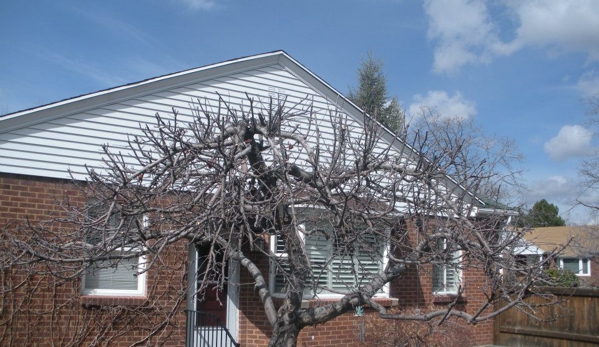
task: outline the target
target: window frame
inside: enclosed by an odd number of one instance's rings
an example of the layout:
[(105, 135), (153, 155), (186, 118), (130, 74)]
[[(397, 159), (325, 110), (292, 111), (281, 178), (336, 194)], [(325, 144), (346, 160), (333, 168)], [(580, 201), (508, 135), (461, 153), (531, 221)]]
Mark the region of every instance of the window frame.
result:
[[(147, 278), (146, 269), (146, 256), (140, 256), (132, 258), (138, 258), (137, 267), (137, 271), (136, 275), (131, 269), (131, 273), (137, 280), (137, 289), (118, 289), (96, 288), (86, 288), (86, 279), (89, 274), (88, 269), (92, 268), (93, 264), (87, 267), (82, 278), (82, 286), (81, 295), (86, 296), (129, 296), (142, 297), (146, 295), (146, 276)], [(126, 253), (137, 249), (125, 247), (116, 250), (110, 253)]]
[[(280, 298), (285, 296), (285, 293), (276, 290), (276, 279), (277, 271), (276, 264), (273, 260), (273, 257), (280, 258), (287, 258), (288, 254), (279, 250), (277, 246), (277, 235), (271, 235), (269, 239), (269, 248), (271, 257), (269, 263), (269, 290), (275, 298)], [(343, 297), (346, 293), (333, 293), (323, 289), (321, 293), (313, 293), (311, 288), (307, 288), (303, 295), (304, 299), (310, 299), (318, 297), (322, 299)], [(382, 255), (380, 270), (382, 272), (385, 268), (388, 261), (389, 243), (386, 239)], [(387, 283), (383, 286), (382, 291), (375, 294), (374, 297), (385, 298), (389, 298), (390, 288), (389, 283)], [(301, 239), (305, 246), (305, 238), (306, 234), (302, 232), (301, 235)], [(328, 274), (327, 281), (331, 282), (331, 273), (329, 270)], [(299, 227), (303, 230), (305, 230), (305, 224), (300, 224)], [(332, 239), (329, 244), (332, 246)], [(388, 229), (386, 232), (390, 232)], [(355, 254), (353, 257), (357, 257)], [(330, 263), (329, 266), (333, 266)]]
[[(559, 269), (564, 270), (564, 261), (565, 259), (570, 260), (578, 260), (578, 272), (573, 271), (575, 275), (582, 277), (590, 277), (591, 275), (591, 262), (588, 258), (572, 257), (560, 257), (559, 260)], [(586, 263), (586, 267), (587, 269), (586, 273), (582, 271), (584, 271), (584, 263)]]
[[(88, 265), (84, 271), (82, 277), (80, 294), (83, 296), (93, 296), (134, 297), (146, 297), (147, 284), (146, 286), (147, 278), (146, 263), (147, 258), (144, 254), (130, 259), (137, 258), (137, 272), (133, 269), (130, 270), (132, 276), (136, 277), (137, 283), (137, 289), (123, 289), (101, 288), (90, 288), (86, 287), (87, 277), (90, 273), (90, 268), (92, 274), (96, 271), (100, 271), (111, 268), (101, 268), (97, 270), (93, 269), (95, 263)], [(131, 253), (140, 249), (137, 247), (121, 247), (109, 252), (112, 254), (122, 254)], [(142, 218), (142, 223), (144, 227), (148, 227), (149, 221), (148, 216), (144, 215)], [(86, 203), (86, 209), (98, 202), (94, 199), (89, 199)], [(117, 267), (122, 265), (119, 259)], [(111, 262), (110, 260), (106, 262)]]
[[(432, 269), (432, 274), (431, 278), (432, 282), (432, 291), (434, 295), (457, 295), (460, 285), (462, 282), (463, 276), (461, 267), (459, 265), (463, 256), (463, 251), (458, 249), (459, 250), (454, 251), (455, 255), (451, 266), (445, 263), (441, 264), (433, 264)], [(444, 290), (438, 291), (435, 290), (435, 284), (437, 281), (435, 280), (437, 272), (435, 267), (443, 267), (443, 286)], [(454, 286), (451, 290), (447, 290), (447, 270), (449, 269), (456, 272), (456, 281)], [(447, 238), (440, 238), (443, 242), (443, 251), (447, 248)]]

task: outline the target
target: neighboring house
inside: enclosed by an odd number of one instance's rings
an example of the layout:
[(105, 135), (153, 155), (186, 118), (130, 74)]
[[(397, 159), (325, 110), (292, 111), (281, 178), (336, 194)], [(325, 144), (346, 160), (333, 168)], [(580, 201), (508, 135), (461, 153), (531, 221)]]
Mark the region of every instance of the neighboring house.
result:
[(556, 260), (554, 265), (558, 268), (570, 270), (578, 276), (583, 284), (599, 285), (599, 268), (597, 261), (599, 235), (597, 227), (587, 226), (560, 226), (556, 227), (542, 227), (532, 229), (524, 234), (524, 239), (529, 245), (523, 253), (531, 262), (535, 259), (540, 259), (543, 255), (564, 247), (560, 257)]
[[(0, 117), (0, 225), (15, 224), (27, 217), (33, 224), (60, 212), (53, 199), (65, 196), (82, 205), (94, 203), (77, 194), (70, 179), (85, 180), (86, 174), (85, 165), (92, 168), (102, 168), (101, 145), (108, 144), (115, 149), (126, 148), (129, 134), (139, 134), (139, 124), (154, 124), (154, 113), (170, 113), (172, 108), (180, 109), (182, 118), (192, 101), (217, 98), (216, 92), (231, 103), (242, 104), (246, 98), (245, 93), (257, 98), (279, 97), (302, 98), (307, 96), (321, 109), (339, 109), (358, 121), (363, 118), (362, 112), (337, 91), (284, 52), (279, 51), (234, 60), (154, 78), (57, 102)], [(220, 298), (213, 296), (200, 303), (193, 296), (193, 280), (186, 302), (176, 302), (170, 299), (172, 293), (188, 289), (178, 287), (172, 279), (194, 273), (205, 250), (181, 244), (180, 248), (164, 259), (165, 269), (154, 269), (140, 276), (131, 276), (131, 271), (141, 259), (133, 258), (129, 260), (130, 267), (121, 267), (116, 270), (90, 270), (79, 283), (65, 284), (48, 277), (36, 283), (26, 280), (18, 293), (3, 296), (4, 313), (0, 314), (0, 343), (49, 345), (51, 340), (66, 344), (110, 324), (110, 330), (103, 332), (112, 345), (129, 345), (150, 332), (144, 330), (144, 323), (169, 319), (169, 327), (151, 337), (161, 341), (168, 340), (168, 346), (183, 346), (190, 333), (194, 335), (197, 315), (191, 314), (186, 320), (185, 311), (210, 311), (222, 317), (231, 336), (243, 346), (262, 346), (267, 344), (270, 327), (258, 298), (254, 292), (253, 278), (233, 265), (229, 269), (228, 287)], [(484, 282), (482, 273), (462, 272), (446, 266), (436, 266), (425, 274), (412, 269), (399, 281), (391, 283), (375, 298), (380, 305), (405, 309), (444, 307), (452, 301), (460, 283), (468, 283), (465, 299), (457, 304), (465, 310), (482, 299), (476, 288)], [(323, 325), (303, 329), (298, 342), (301, 346), (323, 345), (334, 336), (329, 345), (354, 345), (358, 340), (361, 320), (353, 314), (346, 314)], [(274, 294), (283, 287), (275, 269), (269, 269), (268, 259), (255, 252), (254, 260), (270, 277), (270, 288)], [(489, 321), (469, 328), (477, 344), (492, 343), (493, 324)], [(330, 240), (316, 236), (305, 240), (309, 252), (311, 246), (327, 249)], [(23, 272), (1, 278), (14, 284), (27, 277)], [(281, 253), (280, 244), (272, 237), (268, 246), (274, 254)], [(106, 313), (118, 314), (118, 319), (105, 323)], [(122, 334), (118, 324), (127, 324), (132, 333)], [(18, 310), (19, 314), (9, 321), (5, 316), (11, 310)], [(334, 275), (322, 279), (335, 288)], [(492, 207), (478, 200), (480, 212)], [(54, 297), (57, 306), (49, 306), (47, 297)], [(320, 253), (314, 252), (312, 260), (316, 265)], [(336, 295), (321, 293), (322, 300)], [(572, 266), (569, 258), (564, 260), (564, 266)], [(51, 334), (35, 333), (54, 329)], [(373, 262), (374, 268), (384, 265)]]

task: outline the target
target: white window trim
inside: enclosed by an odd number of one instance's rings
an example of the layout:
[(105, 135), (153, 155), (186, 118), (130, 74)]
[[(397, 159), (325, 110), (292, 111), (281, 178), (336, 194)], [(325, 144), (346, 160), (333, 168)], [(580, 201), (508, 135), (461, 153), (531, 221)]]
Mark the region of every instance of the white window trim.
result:
[[(112, 296), (116, 297), (120, 296), (135, 297), (146, 297), (146, 287), (147, 289), (146, 280), (147, 275), (146, 266), (146, 255), (136, 257), (138, 258), (138, 269), (137, 274), (135, 274), (137, 281), (137, 287), (135, 290), (119, 289), (89, 288), (85, 288), (87, 271), (82, 275), (81, 290), (81, 296)], [(122, 247), (124, 248), (117, 249), (113, 252), (121, 252), (125, 253), (137, 250), (137, 248)], [(146, 227), (149, 225), (149, 219), (147, 215), (143, 215), (142, 220), (143, 226)]]
[[(587, 277), (591, 276), (591, 262), (588, 258), (568, 257), (560, 257), (559, 260), (559, 267), (560, 269), (564, 269), (564, 262), (563, 264), (564, 259), (569, 259), (574, 260), (574, 259), (578, 260), (579, 264), (579, 269), (578, 273), (574, 273), (578, 276), (583, 277)], [(587, 273), (583, 273), (583, 262), (586, 261), (587, 265)]]
[[(138, 256), (138, 271), (136, 276), (137, 278), (137, 289), (133, 290), (117, 289), (89, 288), (85, 288), (86, 278), (87, 274), (84, 273), (82, 280), (82, 287), (81, 294), (85, 296), (129, 296), (142, 297), (146, 295), (146, 257), (144, 256)], [(124, 248), (122, 249), (117, 251), (117, 252), (122, 250), (125, 253), (133, 249), (130, 248)]]
[[(441, 264), (437, 265), (433, 265), (432, 283), (433, 291), (433, 295), (458, 295), (458, 290), (452, 290), (434, 291), (434, 285), (435, 279), (434, 266), (443, 266), (444, 276), (444, 283), (443, 287), (445, 288), (447, 287), (445, 282), (447, 278), (446, 274), (448, 266), (447, 264)], [(459, 266), (457, 266), (457, 289), (462, 282), (463, 277), (462, 276), (462, 270), (459, 264), (461, 263), (461, 259), (464, 251), (460, 250), (456, 253), (460, 253), (454, 263)], [(444, 243), (444, 248), (446, 248), (446, 243)]]
[[(284, 298), (286, 294), (275, 291), (275, 283), (276, 271), (275, 264), (271, 257), (281, 258), (288, 257), (288, 253), (277, 253), (276, 246), (276, 236), (271, 234), (269, 243), (271, 259), (269, 263), (269, 289), (273, 297), (278, 298)], [(311, 299), (315, 298), (326, 299), (328, 298), (333, 299), (342, 298), (345, 294), (331, 293), (322, 293), (318, 294), (304, 294), (303, 299)], [(389, 283), (386, 283), (383, 287), (381, 292), (375, 294), (374, 298), (389, 298), (390, 288)], [(388, 258), (389, 245), (388, 242), (385, 246), (383, 253), (382, 265), (382, 269), (386, 269)], [(303, 243), (305, 240), (305, 234), (301, 232), (301, 239)], [(303, 230), (305, 230), (305, 226), (302, 223), (298, 226)]]

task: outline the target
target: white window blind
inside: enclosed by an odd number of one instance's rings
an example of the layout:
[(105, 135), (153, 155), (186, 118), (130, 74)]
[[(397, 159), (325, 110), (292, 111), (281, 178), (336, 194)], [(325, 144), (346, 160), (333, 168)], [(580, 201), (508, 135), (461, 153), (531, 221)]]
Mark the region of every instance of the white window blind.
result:
[[(83, 280), (82, 291), (82, 295), (140, 296), (145, 294), (145, 273), (141, 273), (144, 269), (145, 257), (131, 257), (133, 258), (109, 261), (103, 261), (92, 264), (86, 269)], [(102, 226), (95, 228), (91, 228), (86, 231), (85, 239), (88, 243), (97, 244), (114, 235), (121, 220), (113, 215), (109, 220), (109, 225), (105, 228)], [(87, 208), (88, 216), (92, 218), (99, 218), (106, 210), (99, 206), (96, 201), (91, 200), (87, 202)], [(133, 249), (125, 246), (113, 252), (110, 255), (128, 255)]]
[(117, 267), (110, 267), (110, 263), (106, 262), (101, 262), (91, 266), (87, 269), (85, 277), (85, 288), (88, 289), (113, 290), (121, 290), (138, 291), (138, 280), (137, 272), (139, 265), (139, 258), (135, 256), (135, 258), (120, 260)]
[[(310, 233), (304, 237), (305, 248), (311, 265), (313, 277), (312, 287), (305, 290), (304, 295), (308, 296), (317, 295), (332, 295), (350, 292), (368, 283), (372, 277), (383, 270), (386, 248), (385, 238), (374, 234), (363, 234), (356, 240), (350, 243), (336, 242), (331, 234), (319, 231)], [(277, 237), (273, 237), (272, 249), (279, 264), (273, 264), (273, 279), (275, 293), (283, 293), (286, 283), (286, 273), (290, 272), (287, 255), (284, 251), (284, 241)]]
[(445, 260), (443, 264), (433, 264), (433, 293), (445, 293), (450, 294), (457, 293), (461, 278), (460, 280), (459, 262), (461, 254), (460, 250), (452, 250), (448, 249), (448, 243), (446, 239), (440, 239), (437, 243), (437, 251)]

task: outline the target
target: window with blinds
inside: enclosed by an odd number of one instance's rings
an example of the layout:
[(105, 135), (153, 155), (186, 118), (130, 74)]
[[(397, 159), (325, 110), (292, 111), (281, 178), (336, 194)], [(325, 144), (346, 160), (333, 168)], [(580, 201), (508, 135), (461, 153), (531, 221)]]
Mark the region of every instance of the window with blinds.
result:
[(439, 239), (436, 245), (438, 253), (445, 261), (441, 264), (433, 264), (433, 292), (436, 294), (456, 294), (461, 280), (461, 273), (459, 269), (459, 263), (461, 255), (461, 250), (452, 250), (448, 247), (448, 243), (446, 239)]
[[(145, 257), (129, 257), (131, 258), (109, 261), (103, 261), (92, 264), (86, 270), (83, 277), (82, 294), (87, 295), (133, 296), (141, 296), (145, 295), (145, 273), (139, 273), (144, 269)], [(86, 229), (85, 239), (87, 243), (97, 244), (114, 235), (117, 230), (120, 220), (114, 216), (109, 219), (108, 228), (102, 227)], [(90, 200), (88, 204), (87, 214), (92, 218), (96, 218), (102, 215), (105, 210), (94, 201)], [(124, 256), (133, 255), (134, 248), (128, 247), (124, 242), (123, 247), (110, 253), (112, 255), (119, 255)]]
[[(350, 292), (366, 284), (376, 275), (381, 273), (384, 267), (386, 247), (385, 238), (380, 235), (363, 233), (357, 240), (349, 243), (343, 242), (336, 242), (335, 238), (329, 233), (319, 231), (310, 233), (304, 236), (304, 244), (312, 269), (312, 286), (305, 289), (304, 296), (317, 296), (336, 295)], [(271, 264), (271, 282), (275, 293), (284, 293), (287, 282), (286, 277), (290, 270), (284, 246), (284, 240), (277, 237), (272, 237), (271, 248), (277, 260)], [(387, 287), (379, 293), (382, 295), (388, 292)]]
[(100, 262), (91, 266), (86, 270), (84, 282), (84, 294), (92, 295), (111, 294), (121, 294), (132, 295), (137, 293), (142, 294), (142, 288), (140, 288), (140, 277), (144, 275), (138, 275), (138, 271), (140, 267), (139, 261), (139, 257), (134, 257), (129, 259), (120, 260), (117, 265), (113, 265), (108, 262)]
[(563, 269), (572, 271), (575, 274), (579, 276), (590, 276), (590, 272), (589, 259), (581, 258), (560, 258), (560, 268)]

